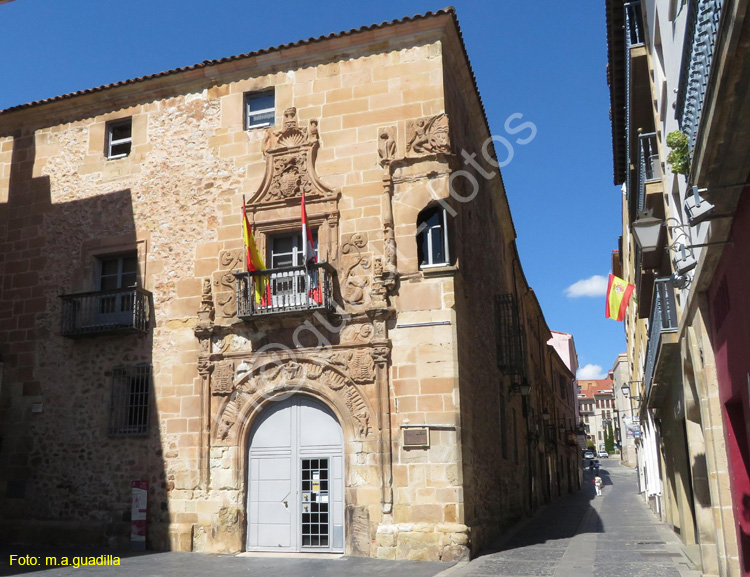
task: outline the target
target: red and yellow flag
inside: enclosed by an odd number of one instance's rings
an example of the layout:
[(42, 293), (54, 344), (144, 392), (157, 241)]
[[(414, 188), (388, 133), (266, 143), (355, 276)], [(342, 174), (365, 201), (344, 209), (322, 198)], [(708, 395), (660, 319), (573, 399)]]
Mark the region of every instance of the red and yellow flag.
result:
[[(246, 250), (246, 264), (248, 272), (267, 270), (264, 262), (257, 248), (246, 213), (244, 202), (243, 201), (242, 212), (243, 216), (242, 227), (243, 239)], [(255, 294), (256, 302), (260, 304), (262, 296), (265, 296), (265, 289), (267, 278), (265, 275), (259, 275), (255, 277)]]
[(609, 274), (609, 279), (606, 297), (606, 304), (605, 317), (620, 321), (624, 320), (626, 310), (633, 293), (635, 286), (616, 276)]

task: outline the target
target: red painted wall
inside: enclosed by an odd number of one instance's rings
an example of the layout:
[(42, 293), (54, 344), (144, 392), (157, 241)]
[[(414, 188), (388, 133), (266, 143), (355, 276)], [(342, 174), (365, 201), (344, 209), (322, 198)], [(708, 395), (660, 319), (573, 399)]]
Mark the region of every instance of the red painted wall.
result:
[(750, 188), (745, 188), (736, 212), (731, 237), (734, 243), (726, 245), (709, 290), (710, 318), (720, 397), (723, 407), (726, 446), (729, 462), (729, 469), (740, 553), (740, 563), (743, 574), (750, 575), (750, 358)]

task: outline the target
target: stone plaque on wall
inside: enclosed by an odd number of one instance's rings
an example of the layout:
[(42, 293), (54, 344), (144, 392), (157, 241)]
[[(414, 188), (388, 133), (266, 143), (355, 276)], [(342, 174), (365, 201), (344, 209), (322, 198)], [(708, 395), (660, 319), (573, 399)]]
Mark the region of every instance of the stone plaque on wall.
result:
[(403, 430), (403, 446), (406, 448), (425, 448), (429, 447), (429, 428), (409, 428)]

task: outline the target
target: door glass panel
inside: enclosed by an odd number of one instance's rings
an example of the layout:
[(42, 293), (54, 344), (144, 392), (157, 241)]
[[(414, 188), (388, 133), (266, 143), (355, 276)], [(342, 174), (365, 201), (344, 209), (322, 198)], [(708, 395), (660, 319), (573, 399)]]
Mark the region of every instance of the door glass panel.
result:
[(320, 547), (325, 548), (329, 547), (329, 518), (330, 496), (328, 484), (329, 458), (324, 458), (318, 459), (302, 459), (301, 484), (302, 494), (301, 509), (301, 542), (303, 547)]

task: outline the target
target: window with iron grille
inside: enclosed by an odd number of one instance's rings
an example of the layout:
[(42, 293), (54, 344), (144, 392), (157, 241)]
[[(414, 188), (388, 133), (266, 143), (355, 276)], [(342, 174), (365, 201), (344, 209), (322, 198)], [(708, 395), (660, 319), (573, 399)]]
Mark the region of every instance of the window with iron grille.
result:
[(497, 359), (498, 367), (504, 374), (523, 375), (521, 336), (516, 302), (513, 293), (503, 293), (495, 296), (496, 334)]
[(113, 371), (109, 426), (109, 435), (119, 437), (148, 435), (151, 365), (138, 365), (125, 367), (116, 367)]

